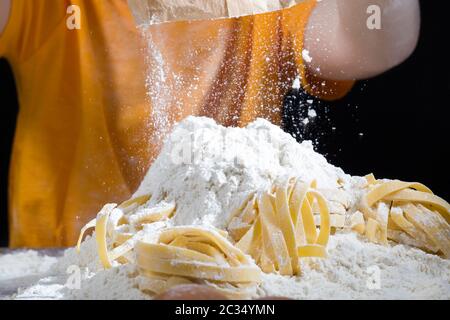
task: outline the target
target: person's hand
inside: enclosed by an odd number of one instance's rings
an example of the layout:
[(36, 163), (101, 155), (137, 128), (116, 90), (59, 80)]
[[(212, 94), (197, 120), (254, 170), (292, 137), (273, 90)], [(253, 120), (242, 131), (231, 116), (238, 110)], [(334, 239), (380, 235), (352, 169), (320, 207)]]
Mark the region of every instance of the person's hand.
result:
[(292, 0), (288, 1), (272, 0), (245, 1), (241, 0), (223, 0), (219, 1), (201, 0), (179, 1), (172, 1), (168, 7), (164, 0), (128, 0), (129, 6), (133, 14), (138, 25), (152, 23), (156, 24), (160, 23), (177, 21), (198, 20), (207, 20), (229, 18), (239, 17), (275, 11), (290, 7), (296, 4), (303, 2), (305, 0)]

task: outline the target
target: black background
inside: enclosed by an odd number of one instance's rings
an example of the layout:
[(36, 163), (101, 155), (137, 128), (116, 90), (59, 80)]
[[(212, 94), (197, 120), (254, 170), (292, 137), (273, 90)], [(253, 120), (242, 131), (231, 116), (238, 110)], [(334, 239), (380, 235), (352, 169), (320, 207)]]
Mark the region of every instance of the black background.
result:
[[(67, 314), (68, 309), (74, 317), (81, 318), (86, 317), (86, 310), (89, 310), (89, 314), (105, 318), (111, 317), (122, 318), (130, 317), (129, 309), (144, 313), (151, 309), (152, 317), (168, 320), (193, 319), (207, 320), (214, 319), (263, 319), (267, 320), (290, 319), (301, 310), (301, 317), (308, 318), (317, 316), (317, 309), (323, 317), (331, 318), (336, 317), (336, 310), (343, 310), (347, 319), (360, 319), (362, 314), (367, 313), (367, 310), (388, 310), (392, 318), (410, 319), (417, 315), (418, 310), (432, 309), (438, 314), (446, 314), (448, 305), (447, 301), (407, 301), (403, 300), (391, 301), (384, 300), (380, 301), (327, 301), (323, 300), (311, 301), (286, 300), (268, 301), (250, 301), (246, 300), (236, 301), (160, 301), (156, 300), (144, 301), (101, 301), (97, 300), (83, 301), (43, 301), (33, 300), (27, 301), (5, 300), (0, 302), (3, 311), (8, 310), (19, 316), (27, 317), (45, 313), (47, 319), (60, 319), (62, 314)], [(176, 308), (184, 306), (189, 307), (209, 307), (215, 310), (221, 310), (220, 305), (231, 306), (267, 305), (275, 306), (275, 315), (253, 315), (247, 314), (221, 315), (217, 313), (210, 312), (206, 318), (201, 315), (180, 316), (175, 314)], [(355, 312), (344, 312), (350, 309), (357, 311)]]
[[(306, 126), (298, 123), (286, 122), (285, 130), (293, 132), (299, 128), (303, 137), (314, 140), (317, 150), (326, 155), (330, 162), (341, 167), (347, 172), (354, 175), (363, 175), (373, 172), (377, 177), (396, 178), (408, 181), (418, 181), (427, 185), (437, 194), (446, 199), (450, 199), (449, 177), (448, 173), (449, 123), (448, 115), (450, 88), (450, 65), (447, 44), (450, 38), (450, 9), (444, 8), (446, 1), (425, 1), (421, 2), (422, 16), (422, 25), (420, 41), (417, 50), (404, 64), (374, 79), (358, 82), (350, 94), (338, 101), (313, 103), (318, 116), (314, 122)], [(7, 218), (7, 181), (9, 164), (18, 106), (13, 75), (6, 61), (0, 60), (0, 242), (0, 246), (6, 246), (8, 237)], [(304, 93), (294, 92), (286, 98), (288, 108), (285, 108), (285, 114), (290, 116), (301, 114), (304, 109), (298, 101), (307, 99)]]

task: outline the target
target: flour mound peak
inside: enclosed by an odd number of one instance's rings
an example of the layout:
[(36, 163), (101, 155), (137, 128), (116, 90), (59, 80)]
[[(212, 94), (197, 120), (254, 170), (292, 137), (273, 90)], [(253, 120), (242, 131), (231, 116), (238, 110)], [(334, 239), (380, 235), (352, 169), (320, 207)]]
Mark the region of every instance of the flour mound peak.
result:
[(328, 163), (326, 158), (314, 151), (311, 141), (299, 143), (291, 136), (278, 127), (263, 119), (258, 119), (244, 128), (226, 127), (220, 125), (210, 118), (198, 117), (188, 117), (177, 125), (167, 139), (161, 153), (147, 173), (135, 196), (152, 194), (151, 205), (163, 200), (176, 202), (176, 215), (172, 221), (176, 225), (209, 225), (224, 229), (232, 211), (252, 192), (269, 189), (272, 184), (290, 177), (296, 177), (306, 182), (316, 180), (319, 188), (333, 189), (338, 188), (350, 188), (352, 179), (340, 169)]

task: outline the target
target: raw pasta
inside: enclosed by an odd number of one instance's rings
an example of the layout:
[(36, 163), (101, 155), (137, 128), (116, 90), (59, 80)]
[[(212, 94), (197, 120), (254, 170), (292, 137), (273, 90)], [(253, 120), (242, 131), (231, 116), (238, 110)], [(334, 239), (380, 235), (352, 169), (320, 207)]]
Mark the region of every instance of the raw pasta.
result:
[[(278, 272), (283, 275), (295, 275), (300, 273), (299, 258), (314, 257), (326, 258), (326, 249), (331, 227), (330, 214), (327, 202), (323, 196), (315, 189), (315, 182), (308, 184), (295, 179), (291, 179), (284, 184), (275, 186), (272, 191), (259, 193), (252, 196), (247, 201), (235, 215), (228, 225), (228, 229), (233, 238), (237, 243), (238, 248), (252, 256), (265, 273)], [(314, 217), (313, 208), (317, 206), (320, 217), (320, 221)], [(319, 232), (316, 227), (316, 223), (320, 226)]]
[(206, 284), (213, 287), (230, 298), (248, 298), (256, 293), (257, 284), (260, 280), (260, 270), (250, 258), (232, 244), (219, 232), (198, 227), (176, 227), (165, 230), (160, 236), (158, 243), (139, 241), (136, 246), (136, 260), (140, 273), (145, 278), (141, 278), (140, 288), (158, 294), (178, 284), (195, 283)]
[(260, 272), (275, 273), (288, 276), (301, 274), (300, 259), (317, 258), (326, 258), (328, 240), (332, 231), (336, 229), (352, 230), (366, 236), (369, 241), (388, 246), (388, 240), (420, 248), (428, 252), (450, 258), (450, 229), (449, 222), (450, 204), (436, 196), (425, 185), (394, 180), (377, 180), (373, 175), (369, 175), (357, 208), (350, 208), (350, 202), (344, 190), (318, 189), (315, 181), (309, 183), (293, 178), (274, 186), (268, 191), (250, 193), (246, 200), (233, 212), (225, 230), (201, 226), (184, 226), (170, 227), (163, 225), (157, 237), (149, 239), (145, 232), (145, 227), (170, 220), (176, 212), (176, 203), (163, 201), (152, 207), (147, 207), (152, 197), (148, 195), (129, 200), (118, 206), (114, 204), (106, 204), (94, 219), (82, 228), (77, 247), (78, 251), (84, 234), (89, 228), (95, 228), (96, 239), (99, 258), (104, 268), (110, 268), (119, 263), (134, 263), (139, 271), (139, 286), (142, 291), (157, 295), (176, 285), (192, 283), (208, 285), (233, 299), (245, 299), (254, 296), (260, 280)]
[(378, 181), (372, 175), (367, 178), (367, 190), (361, 201), (361, 210), (367, 219), (366, 234), (370, 241), (386, 245), (389, 239), (401, 243), (412, 245), (432, 253), (440, 253), (446, 258), (450, 258), (450, 227), (448, 223), (450, 215), (450, 206), (446, 201), (435, 195), (425, 186), (419, 183), (409, 183), (396, 180), (390, 181)]

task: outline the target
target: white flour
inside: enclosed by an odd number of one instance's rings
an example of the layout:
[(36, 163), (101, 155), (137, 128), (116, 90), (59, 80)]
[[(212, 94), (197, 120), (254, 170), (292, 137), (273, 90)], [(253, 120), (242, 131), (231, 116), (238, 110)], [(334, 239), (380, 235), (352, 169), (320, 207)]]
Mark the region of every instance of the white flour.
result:
[(265, 275), (262, 289), (267, 295), (288, 296), (297, 299), (441, 299), (448, 300), (450, 296), (450, 262), (435, 256), (427, 254), (422, 251), (401, 245), (386, 247), (367, 242), (359, 237), (355, 233), (332, 235), (328, 248), (329, 259), (316, 259), (312, 266), (305, 265), (303, 269), (304, 273), (302, 277), (292, 278), (275, 275)]
[(206, 224), (224, 228), (232, 209), (240, 205), (252, 191), (267, 190), (275, 181), (294, 176), (306, 181), (317, 180), (319, 188), (337, 188), (339, 180), (348, 192), (358, 180), (347, 175), (340, 169), (329, 164), (324, 157), (313, 150), (312, 143), (308, 141), (299, 144), (288, 134), (278, 127), (260, 118), (245, 128), (226, 128), (215, 123), (213, 119), (205, 118), (189, 117), (176, 127), (164, 146), (160, 155), (150, 169), (135, 195), (153, 194), (153, 201), (147, 205), (152, 206), (166, 197), (177, 204), (177, 213), (173, 222), (178, 225)]
[[(212, 119), (191, 117), (179, 124), (167, 141), (159, 157), (150, 169), (136, 195), (152, 193), (153, 199), (151, 205), (163, 199), (174, 200), (177, 206), (177, 212), (172, 222), (176, 225), (204, 224), (224, 227), (232, 210), (252, 191), (266, 189), (275, 181), (294, 176), (307, 181), (316, 178), (319, 188), (335, 188), (341, 185), (348, 193), (352, 202), (356, 201), (358, 194), (353, 190), (363, 179), (347, 175), (340, 169), (328, 164), (325, 158), (314, 151), (310, 142), (300, 144), (279, 128), (263, 120), (258, 120), (244, 129), (220, 127)], [(316, 260), (309, 264), (304, 263), (302, 276), (293, 278), (276, 275), (264, 275), (259, 295), (279, 295), (302, 299), (389, 299), (393, 298), (416, 299), (450, 299), (450, 262), (403, 245), (385, 247), (369, 243), (353, 234), (340, 233), (331, 237), (328, 249), (329, 257), (323, 260)], [(13, 298), (22, 299), (42, 298), (65, 299), (149, 299), (137, 288), (136, 277), (137, 273), (133, 266), (118, 266), (106, 271), (101, 269), (97, 256), (95, 238), (89, 238), (83, 243), (80, 255), (73, 249), (67, 250), (64, 256), (50, 267), (36, 270), (36, 263), (27, 263), (38, 256), (31, 251), (14, 257), (0, 257), (0, 270), (8, 270), (9, 278), (17, 278), (23, 273), (41, 272), (41, 281), (17, 282), (22, 288)], [(15, 264), (20, 264), (22, 269), (14, 275)]]

